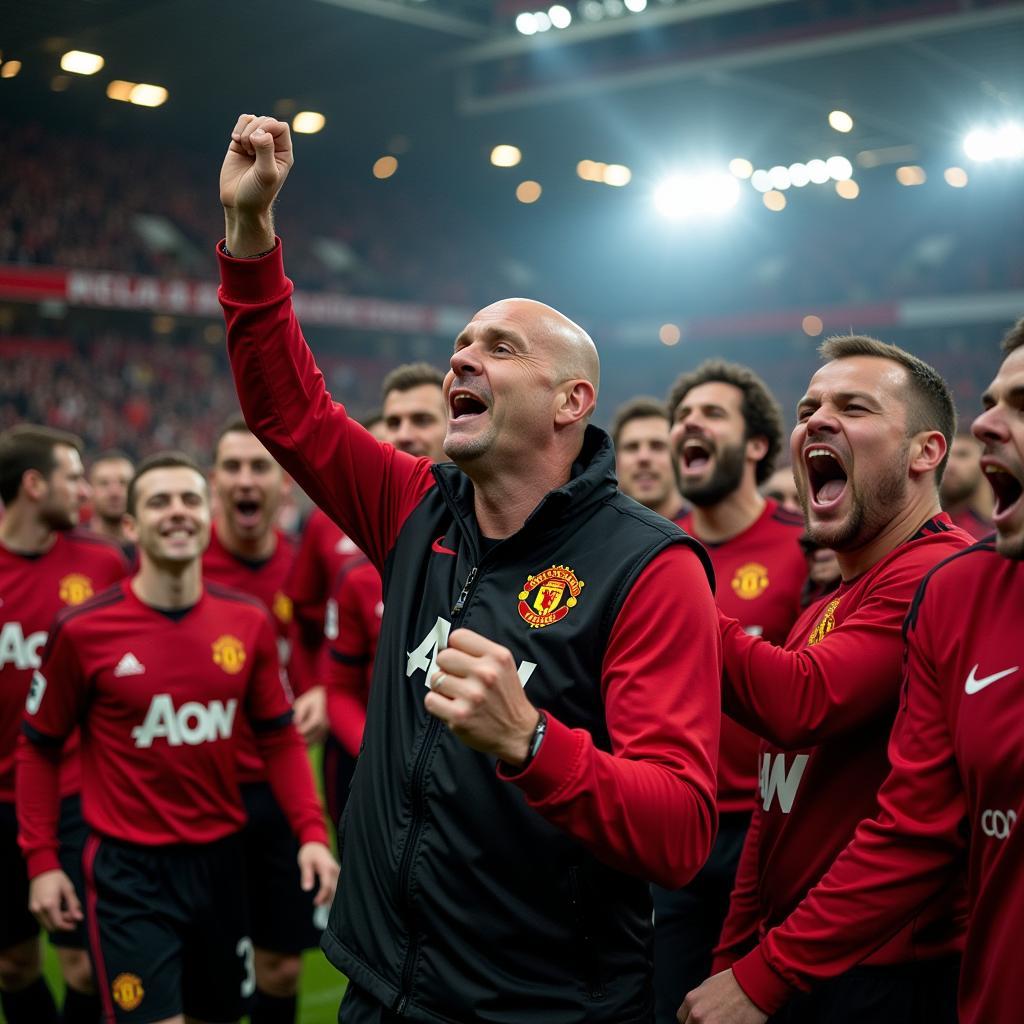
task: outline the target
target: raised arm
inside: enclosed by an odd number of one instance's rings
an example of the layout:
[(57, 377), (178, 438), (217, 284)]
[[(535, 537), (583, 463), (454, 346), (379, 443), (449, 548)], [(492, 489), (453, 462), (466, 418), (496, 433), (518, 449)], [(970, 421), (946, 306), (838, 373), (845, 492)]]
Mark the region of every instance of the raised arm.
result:
[(221, 171), (220, 190), (225, 212), (226, 244), (219, 249), (222, 282), (219, 294), (227, 322), (228, 349), (241, 407), (250, 427), (321, 508), (337, 521), (379, 568), (406, 517), (433, 482), (429, 464), (376, 441), (331, 398), (297, 322), (291, 302), (292, 284), (284, 275), (281, 246), (273, 232), (272, 205), (294, 162), (288, 125), (272, 118), (242, 115), (235, 127)]

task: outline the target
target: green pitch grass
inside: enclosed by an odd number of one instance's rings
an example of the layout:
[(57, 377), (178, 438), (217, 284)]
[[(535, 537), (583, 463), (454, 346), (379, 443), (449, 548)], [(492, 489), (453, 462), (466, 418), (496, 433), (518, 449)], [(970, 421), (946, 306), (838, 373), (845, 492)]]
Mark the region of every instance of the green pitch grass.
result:
[[(345, 978), (330, 964), (319, 950), (312, 950), (304, 954), (303, 972), (300, 991), (298, 1024), (337, 1024), (339, 1006), (347, 983)], [(45, 948), (45, 974), (59, 1006), (63, 996), (63, 984), (56, 955), (48, 943)], [(321, 780), (321, 770), (322, 750), (318, 747), (311, 751), (315, 777), (319, 786)], [(0, 1022), (6, 1023), (6, 1018), (0, 1010)], [(332, 836), (335, 832), (329, 825), (329, 832)]]

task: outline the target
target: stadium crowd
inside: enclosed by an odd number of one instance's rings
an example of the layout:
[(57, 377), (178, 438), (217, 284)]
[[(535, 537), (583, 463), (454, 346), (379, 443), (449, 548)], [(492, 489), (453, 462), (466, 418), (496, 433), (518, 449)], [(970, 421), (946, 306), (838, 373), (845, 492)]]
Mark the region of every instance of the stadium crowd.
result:
[[(418, 362), (382, 376), (378, 412), (357, 422), (328, 393), (295, 317), (269, 210), (292, 167), (288, 128), (272, 118), (239, 118), (220, 177), (227, 233), (217, 252), (238, 418), (219, 353), (101, 336), (51, 362), (19, 357), (0, 394), (0, 858), (0, 1004), (9, 1023), (295, 1021), (303, 951), (318, 945), (349, 981), (342, 1024), (397, 1021), (694, 1024), (1015, 1021), (1022, 996), (1013, 923), (1024, 896), (1019, 840), (1021, 748), (1013, 676), (1024, 550), (1024, 319), (995, 347), (973, 432), (958, 427), (952, 389), (937, 370), (906, 350), (856, 334), (828, 339), (805, 375), (787, 458), (782, 411), (767, 384), (748, 367), (718, 359), (683, 367), (665, 398), (636, 397), (616, 409), (608, 434), (591, 424), (601, 376), (595, 344), (579, 326), (544, 304), (516, 298), (482, 308), (456, 338), (448, 374)], [(40, 924), (58, 949), (67, 992), (60, 1013), (40, 972)], [(319, 505), (294, 538), (280, 524), (294, 481)], [(325, 796), (340, 865), (335, 861), (305, 750), (322, 742)], [(334, 397), (367, 399), (365, 374)]]

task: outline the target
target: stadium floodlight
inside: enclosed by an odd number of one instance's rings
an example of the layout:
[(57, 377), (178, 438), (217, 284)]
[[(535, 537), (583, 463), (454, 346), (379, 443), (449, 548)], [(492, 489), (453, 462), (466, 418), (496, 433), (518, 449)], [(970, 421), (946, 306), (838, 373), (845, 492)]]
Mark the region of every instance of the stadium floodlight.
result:
[(751, 175), (750, 180), (753, 187), (760, 193), (766, 193), (772, 189), (771, 177), (768, 171), (764, 169), (756, 169)]
[(846, 158), (842, 156), (832, 156), (825, 161), (826, 166), (829, 176), (836, 181), (848, 180), (852, 177), (853, 171), (851, 162)]
[(854, 123), (853, 119), (847, 112), (840, 110), (832, 110), (828, 116), (828, 122), (831, 127), (838, 132), (843, 133), (847, 133), (852, 130)]
[(964, 140), (963, 147), (967, 156), (977, 162), (986, 162), (1003, 159), (1024, 159), (1024, 127), (1017, 123), (1009, 122), (995, 128), (977, 128), (968, 133)]
[(535, 15), (530, 12), (523, 12), (516, 16), (515, 25), (518, 32), (527, 36), (535, 34), (538, 30)]
[(568, 8), (559, 4), (551, 6), (547, 13), (553, 27), (557, 29), (565, 29), (572, 23), (572, 15)]
[(625, 6), (631, 13), (641, 13), (647, 8), (647, 0), (624, 0)]
[(823, 184), (829, 181), (830, 175), (826, 162), (820, 159), (813, 159), (806, 164), (806, 166), (811, 182), (815, 184)]
[(322, 130), (326, 121), (325, 116), (321, 113), (313, 111), (301, 111), (296, 113), (292, 120), (292, 128), (296, 133), (303, 134), (315, 134)]
[(513, 145), (501, 144), (496, 146), (491, 150), (490, 161), (494, 166), (504, 168), (513, 167), (519, 164), (522, 158), (521, 150)]
[(787, 167), (780, 165), (776, 165), (770, 169), (768, 173), (772, 188), (781, 191), (788, 189), (792, 183), (790, 177), (789, 171)]
[(62, 70), (72, 73), (84, 75), (93, 75), (103, 68), (105, 62), (103, 57), (97, 54), (83, 51), (71, 50), (62, 55), (60, 65)]
[(744, 158), (734, 158), (729, 163), (729, 171), (736, 177), (743, 180), (750, 179), (754, 172), (754, 168), (751, 162)]
[(788, 171), (791, 184), (795, 187), (801, 188), (807, 185), (811, 180), (809, 171), (806, 165), (798, 162), (789, 166)]
[(0, 78), (9, 79), (15, 77), (19, 73), (22, 68), (22, 62), (19, 60), (6, 60), (0, 67)]
[(542, 11), (534, 12), (534, 18), (537, 32), (545, 32), (551, 29), (552, 25), (552, 21), (547, 12)]
[(161, 86), (145, 83), (138, 83), (130, 90), (129, 99), (130, 104), (153, 108), (161, 106), (168, 98), (168, 90)]
[(622, 15), (625, 9), (623, 0), (604, 0), (605, 13), (610, 17), (618, 17)]
[(731, 175), (719, 172), (685, 175), (674, 175), (662, 181), (655, 190), (653, 200), (656, 209), (666, 218), (674, 220), (721, 215), (732, 209), (740, 199), (740, 185), (736, 178)]
[(602, 20), (605, 15), (605, 11), (603, 3), (599, 0), (583, 0), (578, 9), (581, 16), (584, 20), (593, 22)]
[(602, 179), (605, 184), (614, 187), (623, 187), (629, 184), (632, 179), (632, 173), (630, 168), (624, 165), (618, 164), (608, 164), (604, 169)]

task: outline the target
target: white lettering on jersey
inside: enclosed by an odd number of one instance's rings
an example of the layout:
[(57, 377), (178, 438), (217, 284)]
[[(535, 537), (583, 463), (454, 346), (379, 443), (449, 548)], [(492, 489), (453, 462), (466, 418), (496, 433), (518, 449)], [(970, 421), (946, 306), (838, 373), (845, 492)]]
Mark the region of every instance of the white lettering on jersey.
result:
[(769, 811), (773, 798), (777, 795), (781, 811), (787, 814), (791, 811), (809, 756), (805, 754), (795, 755), (792, 765), (788, 771), (786, 767), (786, 755), (782, 753), (772, 755), (766, 752), (763, 756), (760, 777), (760, 787), (764, 810)]
[(47, 681), (43, 675), (38, 670), (34, 670), (26, 701), (26, 711), (31, 715), (35, 715), (38, 711), (47, 687)]
[[(451, 622), (439, 616), (434, 625), (415, 650), (407, 653), (406, 677), (411, 677), (415, 672), (421, 670), (425, 672), (424, 685), (429, 688), (431, 679), (437, 670), (437, 652), (444, 649), (447, 644), (451, 628)], [(524, 660), (518, 667), (518, 674), (521, 685), (525, 687), (538, 664)]]
[(327, 640), (332, 640), (337, 639), (338, 633), (338, 605), (335, 599), (331, 598), (326, 602), (325, 613), (325, 619), (324, 634)]
[(40, 652), (46, 641), (48, 634), (44, 631), (38, 631), (25, 636), (20, 623), (15, 621), (5, 622), (0, 633), (0, 669), (10, 664), (21, 670), (36, 669), (40, 666)]
[(1017, 813), (1012, 810), (1003, 811), (999, 810), (985, 810), (981, 817), (981, 824), (982, 832), (987, 836), (1002, 840), (1008, 837), (1017, 820)]
[(137, 748), (150, 748), (156, 738), (166, 739), (169, 746), (194, 745), (231, 737), (234, 718), (238, 702), (236, 698), (229, 699), (226, 704), (219, 700), (213, 700), (206, 705), (193, 701), (187, 702), (176, 710), (169, 694), (157, 694), (152, 699), (143, 724), (134, 728), (131, 734)]

